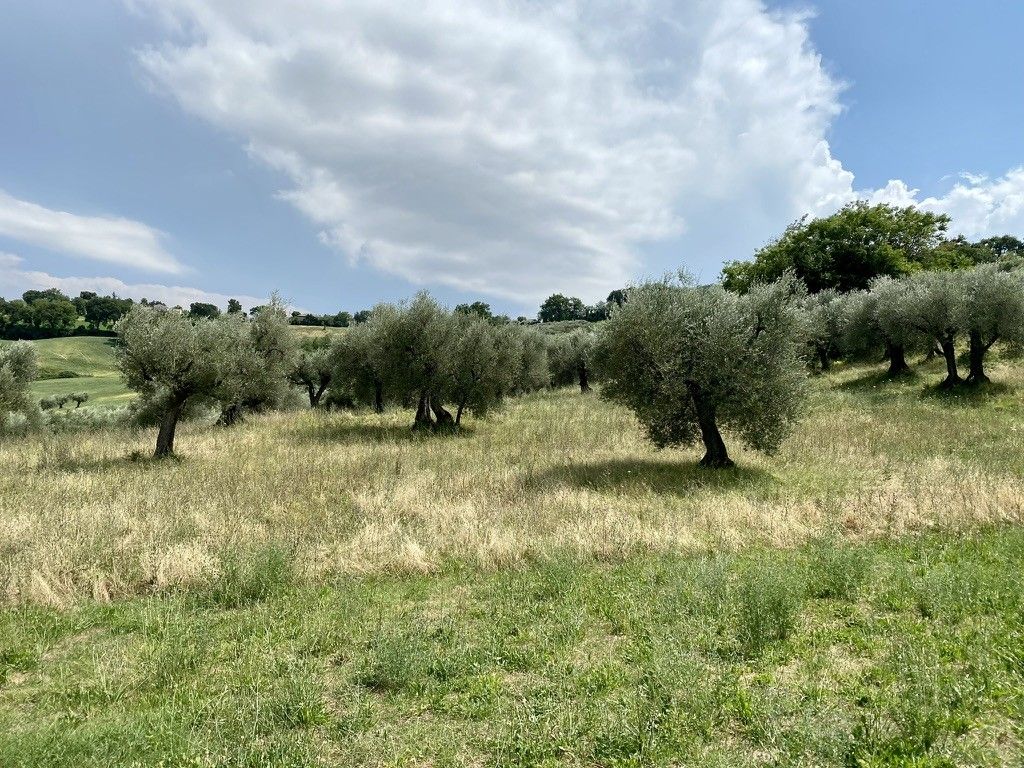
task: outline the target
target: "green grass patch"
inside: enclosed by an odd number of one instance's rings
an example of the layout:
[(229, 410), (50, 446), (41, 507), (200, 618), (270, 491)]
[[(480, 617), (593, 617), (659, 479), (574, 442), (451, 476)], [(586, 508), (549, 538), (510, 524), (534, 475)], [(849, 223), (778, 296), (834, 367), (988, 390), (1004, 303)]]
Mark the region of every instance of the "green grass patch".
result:
[(1024, 531), (1004, 527), (967, 536), (935, 535), (864, 546), (820, 541), (794, 551), (760, 549), (740, 554), (636, 556), (611, 565), (558, 557), (504, 572), (453, 571), (433, 576), (347, 578), (321, 587), (295, 586), (287, 553), (273, 549), (239, 555), (214, 588), (59, 611), (26, 607), (0, 613), (0, 766), (213, 765), (719, 765), (912, 766), (1007, 765), (1019, 760), (1024, 698), (1024, 591), (1021, 583)]

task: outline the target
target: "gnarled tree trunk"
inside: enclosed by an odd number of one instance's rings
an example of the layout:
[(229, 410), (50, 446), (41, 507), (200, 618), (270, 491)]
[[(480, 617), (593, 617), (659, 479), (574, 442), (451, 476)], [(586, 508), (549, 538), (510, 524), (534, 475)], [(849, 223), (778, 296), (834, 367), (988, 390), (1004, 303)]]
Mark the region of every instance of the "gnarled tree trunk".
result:
[(829, 372), (831, 365), (831, 360), (829, 355), (827, 349), (820, 347), (817, 350), (820, 365), (822, 372)]
[(413, 430), (432, 429), (434, 425), (433, 418), (431, 414), (430, 396), (428, 391), (421, 391), (418, 402), (413, 426)]
[(436, 419), (434, 430), (438, 429), (451, 428), (455, 426), (455, 421), (451, 413), (446, 409), (438, 398), (432, 397), (430, 400), (430, 406)]
[(698, 384), (690, 383), (688, 387), (697, 416), (706, 455), (699, 462), (700, 466), (712, 468), (721, 468), (734, 466), (734, 462), (729, 458), (724, 441), (717, 426), (716, 419), (715, 407), (703, 394)]
[(318, 387), (314, 388), (313, 384), (308, 384), (307, 387), (308, 395), (311, 409), (315, 408), (319, 405), (328, 385), (327, 383), (321, 383)]
[(581, 393), (586, 393), (590, 391), (589, 378), (589, 373), (586, 364), (580, 364), (578, 367), (579, 384)]
[(990, 381), (984, 371), (984, 358), (987, 351), (991, 344), (986, 345), (983, 340), (980, 332), (972, 330), (969, 335), (969, 371), (966, 382), (970, 384), (976, 384), (987, 383)]
[(242, 420), (242, 405), (237, 403), (233, 403), (223, 408), (217, 423), (222, 426), (232, 426)]
[(466, 400), (459, 401), (455, 418), (455, 425), (458, 426), (461, 424), (461, 419), (463, 414), (466, 407)]
[(947, 369), (947, 376), (939, 385), (943, 388), (950, 388), (959, 384), (963, 381), (958, 372), (954, 341), (951, 337), (945, 337), (941, 343), (941, 348)]
[(377, 413), (383, 413), (384, 409), (383, 392), (383, 382), (379, 379), (374, 379), (374, 411)]
[(910, 368), (906, 361), (905, 354), (905, 348), (901, 345), (886, 343), (886, 355), (889, 361), (889, 367), (886, 375), (889, 377), (895, 377), (909, 372)]
[(177, 424), (182, 414), (184, 407), (184, 401), (173, 401), (163, 416), (159, 429), (154, 457), (161, 458), (173, 455), (174, 451), (174, 442)]

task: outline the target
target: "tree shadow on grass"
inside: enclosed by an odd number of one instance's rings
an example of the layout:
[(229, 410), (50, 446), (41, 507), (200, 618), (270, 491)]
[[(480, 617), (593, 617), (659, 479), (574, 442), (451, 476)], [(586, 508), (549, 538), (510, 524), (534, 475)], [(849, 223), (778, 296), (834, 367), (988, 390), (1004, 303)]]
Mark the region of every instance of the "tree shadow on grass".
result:
[(891, 377), (886, 371), (868, 373), (837, 385), (836, 389), (843, 392), (860, 393), (869, 393), (915, 383), (919, 380), (920, 376), (916, 371), (912, 370)]
[(641, 459), (621, 459), (556, 467), (535, 478), (538, 483), (556, 483), (589, 490), (612, 491), (623, 493), (650, 491), (659, 494), (684, 496), (701, 490), (762, 490), (776, 482), (771, 474), (762, 469), (738, 466), (716, 469), (704, 468), (694, 461), (649, 460)]
[(945, 387), (939, 382), (925, 387), (921, 393), (921, 398), (953, 407), (968, 408), (982, 407), (1014, 391), (1014, 387), (1002, 382), (989, 382), (977, 384), (962, 383), (952, 387)]
[(296, 438), (303, 441), (320, 444), (356, 444), (365, 443), (378, 444), (451, 439), (470, 437), (473, 433), (473, 429), (462, 426), (456, 430), (451, 429), (434, 432), (413, 430), (411, 425), (387, 423), (376, 423), (354, 419), (350, 421), (325, 421), (307, 426), (293, 433)]

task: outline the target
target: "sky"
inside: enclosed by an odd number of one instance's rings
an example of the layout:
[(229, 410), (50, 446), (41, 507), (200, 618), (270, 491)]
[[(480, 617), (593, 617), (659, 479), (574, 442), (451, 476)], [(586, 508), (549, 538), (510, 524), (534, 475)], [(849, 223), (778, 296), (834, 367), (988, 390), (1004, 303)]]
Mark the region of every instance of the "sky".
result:
[(724, 260), (744, 259), (801, 215), (827, 215), (853, 199), (913, 205), (951, 215), (953, 232), (973, 238), (1006, 233), (1024, 237), (1024, 53), (1016, 37), (1024, 24), (1024, 3), (887, 0), (820, 0), (816, 3), (745, 0), (425, 0), (410, 2), (299, 0), (92, 0), (77, 2), (0, 0), (0, 296), (53, 285), (72, 295), (86, 289), (185, 304), (191, 301), (261, 303), (275, 290), (304, 311), (333, 312), (400, 300), (425, 287), (446, 304), (482, 299), (503, 313), (533, 315), (543, 297), (559, 291), (592, 302), (631, 282), (684, 268), (703, 282), (714, 281)]

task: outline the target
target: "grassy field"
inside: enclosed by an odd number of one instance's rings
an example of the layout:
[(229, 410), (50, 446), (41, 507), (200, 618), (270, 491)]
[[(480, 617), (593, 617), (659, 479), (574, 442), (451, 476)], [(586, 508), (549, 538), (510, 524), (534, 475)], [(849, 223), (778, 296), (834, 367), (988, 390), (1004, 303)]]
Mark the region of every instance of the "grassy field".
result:
[(113, 339), (106, 337), (83, 337), (45, 339), (33, 342), (38, 352), (40, 368), (47, 372), (72, 372), (79, 375), (75, 378), (51, 378), (39, 380), (33, 384), (31, 392), (38, 398), (82, 392), (89, 393), (89, 406), (120, 406), (128, 404), (135, 396), (124, 385), (115, 367), (113, 345)]
[(991, 369), (996, 385), (967, 397), (930, 390), (939, 366), (901, 384), (882, 383), (875, 368), (849, 368), (815, 380), (807, 418), (774, 458), (733, 449), (738, 469), (702, 472), (696, 451), (653, 451), (627, 412), (569, 389), (525, 397), (455, 437), (414, 437), (409, 413), (292, 413), (257, 417), (232, 430), (189, 424), (178, 436), (179, 461), (151, 462), (152, 432), (117, 431), (12, 440), (0, 450), (0, 741), (0, 765), (904, 765), (1004, 765), (1020, 761), (1024, 698), (1024, 535), (1023, 366), (1004, 361)]

